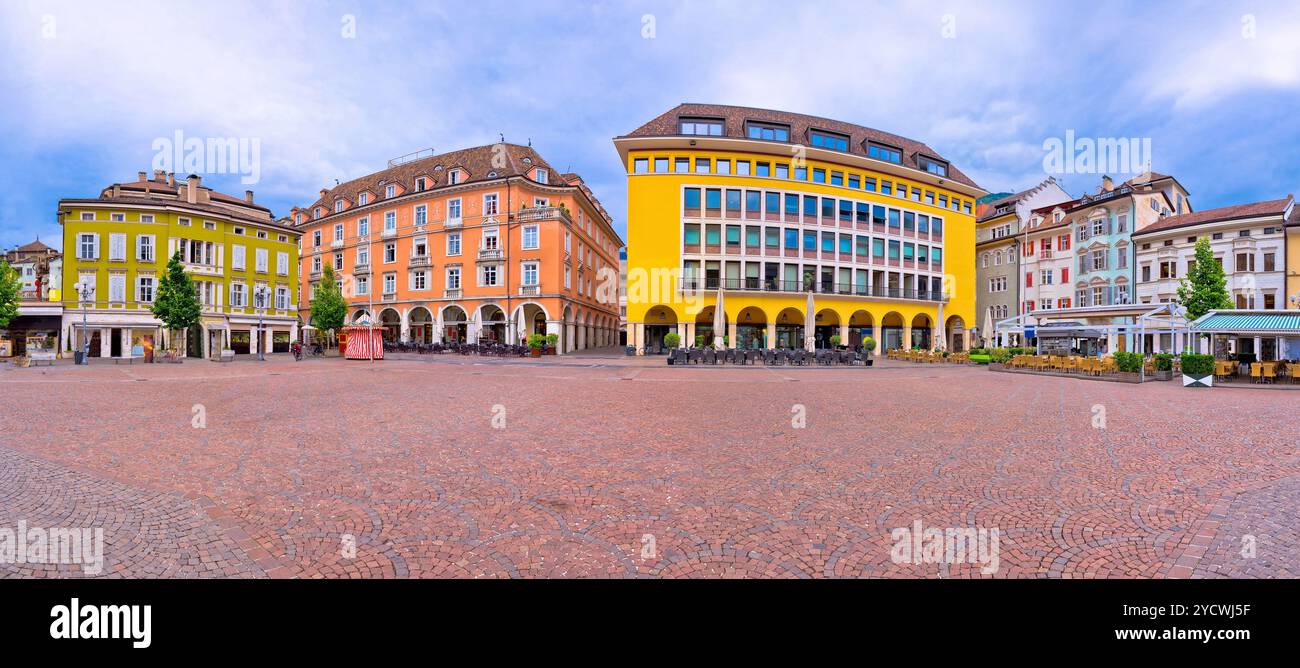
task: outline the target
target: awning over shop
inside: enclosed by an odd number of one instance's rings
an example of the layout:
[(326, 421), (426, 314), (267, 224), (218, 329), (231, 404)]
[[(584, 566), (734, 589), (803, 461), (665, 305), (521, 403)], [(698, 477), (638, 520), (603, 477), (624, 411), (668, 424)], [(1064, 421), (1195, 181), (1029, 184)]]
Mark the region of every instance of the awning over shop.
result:
[(1240, 334), (1257, 335), (1300, 336), (1300, 311), (1211, 311), (1193, 323), (1198, 332), (1206, 334)]

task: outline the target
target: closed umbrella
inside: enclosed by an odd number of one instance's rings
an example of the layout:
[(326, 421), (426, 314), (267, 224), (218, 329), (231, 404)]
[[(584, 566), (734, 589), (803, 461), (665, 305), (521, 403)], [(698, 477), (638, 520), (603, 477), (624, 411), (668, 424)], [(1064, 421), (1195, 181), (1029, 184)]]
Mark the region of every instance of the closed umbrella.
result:
[(932, 347), (941, 350), (947, 350), (947, 344), (946, 325), (944, 317), (944, 303), (940, 301), (937, 307), (937, 323), (934, 329), (937, 333), (938, 342), (932, 342)]
[(713, 322), (713, 344), (715, 348), (724, 348), (723, 338), (726, 327), (725, 311), (723, 301), (723, 290), (720, 284), (717, 294)]
[(816, 348), (815, 333), (815, 308), (813, 295), (811, 291), (807, 294), (806, 312), (805, 316), (804, 331), (805, 347), (808, 352), (815, 352)]
[(982, 338), (985, 347), (991, 347), (994, 334), (994, 327), (991, 307), (990, 309), (986, 309), (986, 316), (982, 331)]

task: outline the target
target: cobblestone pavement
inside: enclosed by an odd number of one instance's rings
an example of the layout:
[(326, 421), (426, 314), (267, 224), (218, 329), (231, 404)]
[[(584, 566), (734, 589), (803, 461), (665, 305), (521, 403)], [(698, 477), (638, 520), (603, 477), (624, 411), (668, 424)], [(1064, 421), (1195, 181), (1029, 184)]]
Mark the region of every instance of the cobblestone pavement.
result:
[[(322, 359), (254, 362), (0, 369), (0, 527), (103, 527), (106, 577), (1287, 577), (1300, 576), (1300, 463), (1294, 419), (1299, 393), (1276, 391), (1183, 389), (1175, 383), (1124, 384), (992, 373), (977, 367), (880, 362), (875, 368), (672, 368), (654, 360), (606, 356), (536, 360), (401, 356), (375, 363)], [(919, 523), (924, 528), (998, 529), (998, 563), (936, 563), (890, 558), (914, 543), (894, 535)], [(81, 566), (0, 564), (0, 576), (84, 576)]]

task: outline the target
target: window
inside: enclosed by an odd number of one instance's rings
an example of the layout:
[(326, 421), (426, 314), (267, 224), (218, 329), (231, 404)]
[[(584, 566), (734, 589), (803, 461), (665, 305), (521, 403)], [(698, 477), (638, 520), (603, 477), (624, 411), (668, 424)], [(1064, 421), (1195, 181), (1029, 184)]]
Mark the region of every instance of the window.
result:
[(232, 245), (232, 268), (236, 270), (245, 270), (245, 247), (241, 245)]
[(140, 276), (137, 280), (137, 292), (136, 301), (144, 303), (152, 303), (154, 300), (154, 276)]
[(901, 150), (890, 146), (874, 142), (870, 142), (868, 146), (868, 156), (872, 158), (889, 162), (901, 164)]
[(535, 249), (539, 248), (539, 229), (537, 225), (524, 225), (522, 232), (522, 240), (521, 247), (526, 250)]
[(316, 256), (312, 258), (312, 273), (318, 273), (322, 271), (322, 260), (320, 256)]
[(369, 276), (363, 275), (355, 277), (356, 291), (358, 295), (370, 295), (369, 280)]
[(358, 194), (358, 205), (364, 205), (368, 204), (368, 198), (369, 192), (362, 192)]
[(1092, 261), (1092, 270), (1105, 270), (1107, 267), (1107, 251), (1100, 249), (1092, 251), (1091, 255)]
[(668, 164), (669, 166), (668, 158), (664, 157), (660, 157), (654, 159), (654, 171), (657, 173), (667, 173), (669, 170)]
[(392, 263), (396, 261), (396, 243), (392, 242), (389, 242), (384, 245), (384, 263)]
[(1263, 258), (1263, 271), (1271, 272), (1276, 270), (1276, 266), (1275, 253), (1265, 252)]
[(689, 158), (677, 158), (674, 162), (674, 173), (689, 173), (690, 169), (690, 162)]
[(755, 176), (764, 177), (769, 177), (771, 174), (770, 163), (766, 162), (755, 162)]
[(789, 141), (789, 127), (784, 125), (756, 122), (751, 121), (747, 123), (746, 130), (746, 136), (751, 139), (767, 140), (772, 141)]
[(414, 209), (414, 225), (419, 226), (425, 225), (427, 221), (427, 205), (417, 205)]
[(1162, 261), (1160, 264), (1160, 279), (1171, 279), (1177, 277), (1177, 263), (1173, 261)]
[[(750, 175), (750, 161), (736, 161), (736, 175), (746, 176)], [(726, 173), (722, 172), (719, 173)]]
[(369, 221), (368, 217), (359, 218), (357, 225), (357, 235), (360, 237), (365, 237), (369, 235)]
[(95, 221), (95, 216), (94, 212), (81, 212), (80, 217), (80, 221)]
[(446, 254), (449, 256), (459, 256), (461, 253), (461, 233), (451, 233), (447, 235), (447, 247)]
[(496, 193), (485, 194), (483, 198), (483, 214), (486, 216), (493, 216), (498, 214), (499, 195)]
[(396, 215), (394, 211), (390, 211), (384, 213), (384, 233), (392, 233), (396, 232)]
[(495, 265), (486, 265), (481, 268), (480, 279), (480, 285), (485, 286), (494, 286), (498, 285), (497, 281), (498, 277), (498, 267)]
[(538, 264), (535, 262), (526, 262), (522, 264), (522, 284), (526, 286), (534, 286), (538, 285)]
[(344, 206), (344, 202), (340, 199), (335, 201), (334, 206), (334, 212), (339, 213), (343, 211)]
[(1236, 255), (1236, 272), (1250, 272), (1255, 270), (1254, 253), (1240, 253)]
[(459, 267), (452, 267), (447, 269), (446, 280), (447, 289), (456, 290), (461, 288), (461, 271)]
[(126, 261), (126, 234), (114, 233), (110, 235), (109, 260)]
[(269, 253), (267, 249), (263, 248), (255, 248), (255, 270), (260, 273), (264, 273), (268, 271)]
[(316, 247), (320, 247), (322, 240), (322, 234), (320, 230), (315, 230), (313, 233), (313, 245)]
[(344, 257), (342, 253), (337, 253), (333, 255), (333, 266), (336, 271), (340, 271), (343, 269), (344, 261)]
[(649, 160), (646, 158), (635, 158), (633, 162), (633, 173), (638, 174), (644, 174), (649, 172)]
[(246, 306), (246, 296), (245, 285), (241, 283), (232, 283), (230, 287), (230, 305), (235, 308), (242, 308)]
[(684, 118), (680, 120), (680, 134), (685, 135), (714, 136), (722, 136), (723, 132), (723, 121), (718, 119)]
[(414, 240), (412, 244), (412, 257), (422, 258), (428, 256), (428, 250), (427, 237), (421, 237)]
[(140, 214), (140, 223), (155, 223), (155, 216), (152, 214)]
[(385, 198), (391, 198), (396, 196), (396, 186), (391, 184), (390, 184), (385, 187)]
[(566, 266), (564, 269), (564, 288), (567, 289), (571, 288), (571, 272), (570, 268)]
[(155, 248), (155, 239), (154, 235), (139, 235), (137, 238), (137, 260), (151, 263), (155, 261), (154, 246)]
[(289, 306), (289, 288), (281, 286), (275, 289), (275, 308), (278, 310), (288, 310)]
[(845, 152), (847, 152), (849, 139), (848, 136), (815, 130), (809, 131), (811, 145), (815, 146)]
[(341, 223), (334, 225), (334, 232), (333, 241), (337, 243), (343, 242), (345, 237), (344, 230), (344, 225)]
[(944, 162), (926, 157), (922, 156), (918, 158), (921, 169), (927, 172), (943, 177), (948, 176), (948, 165)]
[(382, 290), (383, 294), (388, 295), (394, 294), (396, 290), (396, 275), (393, 273), (385, 273), (382, 278)]
[(356, 265), (364, 267), (369, 265), (369, 248), (365, 246), (357, 247), (356, 256)]
[(423, 270), (416, 271), (413, 271), (410, 276), (410, 286), (412, 290), (418, 291), (422, 291), (427, 289), (428, 282), (427, 277), (427, 272)]

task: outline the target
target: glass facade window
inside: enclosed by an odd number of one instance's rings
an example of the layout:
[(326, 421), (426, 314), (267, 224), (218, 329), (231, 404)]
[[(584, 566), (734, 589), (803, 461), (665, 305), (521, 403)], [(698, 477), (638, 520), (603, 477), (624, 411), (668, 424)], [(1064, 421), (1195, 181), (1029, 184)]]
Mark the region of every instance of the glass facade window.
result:
[(784, 242), (785, 248), (792, 249), (797, 249), (799, 241), (798, 236), (798, 230), (789, 228), (784, 230)]
[(754, 123), (752, 122), (747, 125), (747, 137), (751, 139), (757, 139), (773, 141), (789, 141), (789, 131), (788, 127), (772, 124)]
[(868, 153), (869, 157), (880, 160), (901, 164), (901, 152), (897, 149), (883, 145), (872, 143), (868, 145)]
[(814, 168), (812, 173), (813, 175), (812, 181), (816, 183), (826, 183), (826, 170), (819, 168)]
[(684, 206), (688, 209), (696, 209), (700, 208), (700, 189), (696, 188), (687, 188), (684, 192)]
[(680, 126), (680, 131), (682, 135), (714, 136), (722, 136), (723, 132), (723, 121), (712, 119), (681, 119)]
[(789, 179), (789, 166), (785, 164), (780, 164), (778, 163), (775, 168), (775, 174), (776, 178), (785, 179)]
[(634, 173), (639, 174), (644, 174), (649, 172), (649, 160), (645, 158), (634, 159)]
[(848, 151), (848, 139), (842, 135), (838, 135), (817, 131), (810, 131), (810, 140), (812, 145), (824, 148), (840, 151)]
[(687, 224), (684, 229), (684, 243), (688, 245), (699, 245), (700, 241), (700, 226), (697, 224)]
[(755, 162), (755, 176), (763, 177), (767, 177), (771, 175), (770, 163), (766, 162)]

